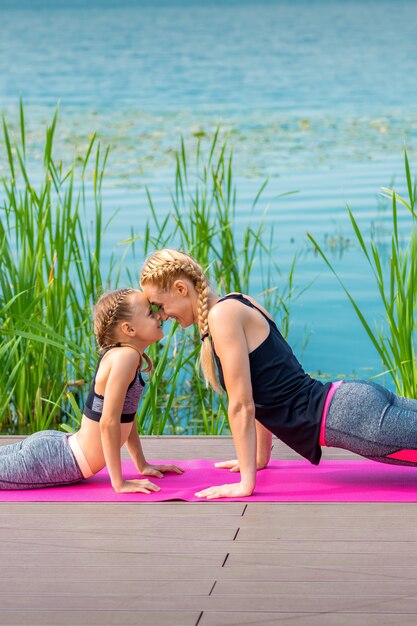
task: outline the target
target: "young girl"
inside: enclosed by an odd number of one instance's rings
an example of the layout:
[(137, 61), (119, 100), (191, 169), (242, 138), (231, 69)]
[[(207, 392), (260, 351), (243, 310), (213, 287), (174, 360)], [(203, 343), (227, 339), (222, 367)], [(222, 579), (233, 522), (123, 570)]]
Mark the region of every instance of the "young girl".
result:
[(119, 493), (160, 491), (159, 487), (147, 479), (123, 480), (120, 449), (125, 443), (139, 474), (161, 478), (165, 472), (172, 471), (180, 474), (184, 470), (175, 466), (150, 465), (145, 459), (138, 434), (135, 418), (139, 400), (145, 384), (141, 375), (141, 367), (144, 360), (147, 364), (145, 371), (152, 369), (151, 361), (144, 351), (150, 344), (163, 337), (160, 314), (153, 311), (148, 301), (141, 292), (131, 289), (120, 289), (103, 295), (97, 303), (94, 312), (94, 331), (101, 352), (95, 375), (85, 406), (80, 429), (73, 436), (57, 431), (40, 431), (17, 443), (0, 447), (0, 489), (27, 489), (70, 484), (86, 479), (107, 466), (113, 488)]
[(417, 466), (417, 400), (399, 397), (383, 387), (369, 381), (350, 381), (324, 384), (306, 374), (266, 310), (249, 297), (236, 292), (219, 299), (210, 289), (208, 281), (200, 265), (190, 255), (174, 250), (166, 249), (157, 252), (145, 262), (141, 275), (141, 285), (150, 302), (158, 306), (162, 319), (174, 318), (184, 327), (197, 323), (202, 340), (201, 363), (206, 380), (218, 391), (215, 363), (221, 384), (228, 394), (228, 415), (238, 460), (226, 461), (215, 466), (240, 472), (241, 482), (208, 488), (196, 493), (200, 497), (210, 498), (250, 496), (255, 488), (257, 470), (267, 466), (270, 456), (272, 433), (313, 464), (319, 464), (322, 445), (343, 448), (377, 461)]

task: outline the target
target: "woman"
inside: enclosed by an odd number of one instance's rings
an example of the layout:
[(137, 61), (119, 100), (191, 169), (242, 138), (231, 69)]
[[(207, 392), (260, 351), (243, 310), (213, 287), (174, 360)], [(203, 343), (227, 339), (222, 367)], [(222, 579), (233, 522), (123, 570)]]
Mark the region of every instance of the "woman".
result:
[(216, 364), (220, 383), (228, 394), (228, 416), (238, 458), (216, 466), (240, 472), (241, 482), (206, 488), (195, 495), (203, 498), (238, 497), (251, 495), (255, 487), (257, 470), (266, 467), (270, 457), (272, 433), (315, 465), (320, 462), (322, 445), (344, 448), (371, 459), (389, 463), (417, 465), (417, 401), (399, 397), (380, 385), (365, 381), (354, 381), (323, 384), (306, 374), (267, 311), (247, 295), (233, 293), (219, 299), (211, 290), (201, 266), (190, 256), (177, 250), (165, 249), (157, 252), (147, 259), (141, 273), (141, 287), (151, 303), (158, 307), (162, 319), (173, 318), (184, 328), (194, 323), (198, 325), (202, 341), (201, 364), (206, 380), (217, 390)]

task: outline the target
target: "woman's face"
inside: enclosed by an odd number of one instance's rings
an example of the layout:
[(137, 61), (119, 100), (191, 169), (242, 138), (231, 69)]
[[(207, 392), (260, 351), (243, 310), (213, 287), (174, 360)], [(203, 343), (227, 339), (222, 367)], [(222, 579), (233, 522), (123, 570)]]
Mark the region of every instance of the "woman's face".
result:
[(169, 318), (176, 320), (184, 329), (197, 321), (196, 307), (196, 296), (195, 289), (189, 281), (181, 280), (176, 280), (169, 291), (165, 291), (152, 284), (142, 285), (143, 293), (148, 299), (151, 304), (157, 306), (161, 319), (165, 321)]

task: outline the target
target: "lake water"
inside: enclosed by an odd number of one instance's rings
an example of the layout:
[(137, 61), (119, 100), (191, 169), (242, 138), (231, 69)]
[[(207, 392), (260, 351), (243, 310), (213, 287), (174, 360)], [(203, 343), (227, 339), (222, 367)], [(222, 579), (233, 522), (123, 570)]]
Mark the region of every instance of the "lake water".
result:
[[(19, 95), (24, 99), (30, 147), (35, 160), (39, 158), (45, 127), (59, 101), (58, 153), (68, 159), (84, 151), (90, 134), (96, 130), (102, 142), (111, 146), (104, 200), (107, 215), (120, 211), (106, 238), (107, 255), (130, 234), (131, 224), (138, 234), (149, 213), (144, 187), (148, 185), (159, 211), (167, 211), (174, 178), (173, 150), (179, 147), (180, 134), (192, 150), (196, 134), (212, 135), (218, 125), (233, 147), (238, 203), (237, 228), (246, 222), (251, 203), (266, 177), (270, 179), (259, 207), (268, 206), (268, 219), (275, 224), (277, 236), (277, 260), (285, 275), (295, 253), (304, 250), (296, 266), (295, 283), (301, 289), (310, 286), (292, 307), (290, 340), (308, 371), (366, 376), (381, 372), (380, 362), (337, 281), (306, 242), (307, 230), (326, 247), (336, 267), (371, 320), (381, 321), (382, 312), (370, 274), (354, 240), (344, 205), (349, 204), (368, 234), (376, 225), (382, 246), (390, 235), (389, 218), (380, 197), (380, 189), (395, 180), (399, 191), (404, 191), (402, 154), (405, 143), (414, 164), (417, 134), (417, 47), (415, 33), (417, 5), (413, 0), (348, 0), (342, 3), (337, 0), (207, 0), (111, 1), (0, 0), (0, 107), (12, 125), (17, 123)], [(5, 173), (4, 152), (0, 155), (0, 175)], [(253, 293), (257, 291), (260, 279), (254, 272)], [(295, 195), (278, 198), (279, 194), (298, 189)], [(404, 237), (408, 234), (409, 224), (403, 215)]]

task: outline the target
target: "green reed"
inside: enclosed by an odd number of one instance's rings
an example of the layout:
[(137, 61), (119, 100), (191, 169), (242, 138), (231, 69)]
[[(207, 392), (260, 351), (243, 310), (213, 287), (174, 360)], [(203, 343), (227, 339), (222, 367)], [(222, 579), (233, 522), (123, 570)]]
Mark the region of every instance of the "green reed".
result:
[[(3, 117), (3, 139), (0, 150), (4, 152), (9, 172), (3, 176), (0, 212), (0, 249), (2, 256), (0, 272), (0, 315), (2, 344), (0, 350), (0, 431), (26, 433), (59, 425), (67, 431), (80, 421), (85, 392), (84, 381), (90, 382), (96, 358), (90, 309), (104, 287), (116, 288), (123, 271), (133, 285), (137, 282), (129, 265), (123, 265), (128, 254), (139, 257), (135, 247), (138, 241), (144, 241), (136, 269), (145, 255), (158, 247), (173, 246), (189, 251), (205, 268), (217, 292), (250, 291), (251, 272), (256, 268), (268, 282), (263, 295), (265, 302), (281, 320), (284, 335), (288, 329), (290, 300), (294, 297), (293, 264), (287, 280), (283, 279), (273, 258), (275, 250), (273, 229), (265, 227), (265, 215), (259, 212), (258, 204), (264, 184), (253, 201), (250, 223), (242, 230), (235, 226), (237, 196), (233, 178), (233, 159), (226, 140), (220, 143), (218, 130), (207, 148), (199, 141), (189, 156), (183, 140), (176, 155), (171, 211), (162, 217), (155, 207), (148, 190), (149, 218), (142, 234), (126, 233), (124, 253), (117, 264), (112, 254), (107, 272), (103, 277), (102, 245), (106, 227), (103, 222), (102, 188), (108, 154), (93, 136), (84, 154), (66, 169), (52, 154), (58, 114), (46, 130), (42, 164), (34, 163), (28, 148), (24, 111), (21, 103), (18, 133), (14, 135)], [(196, 329), (183, 330), (172, 324), (165, 340), (149, 348), (155, 367), (138, 411), (141, 433), (160, 435), (166, 433), (221, 434), (228, 423), (225, 398), (207, 390), (196, 365), (201, 342)], [(283, 286), (275, 286), (278, 278)], [(91, 188), (90, 202), (86, 196)]]
[[(72, 389), (75, 397), (79, 396), (83, 379), (89, 377), (94, 353), (91, 328), (91, 307), (103, 285), (101, 273), (102, 207), (102, 184), (107, 152), (101, 153), (100, 145), (92, 138), (77, 172), (74, 165), (64, 172), (62, 162), (56, 162), (53, 156), (53, 143), (57, 120), (57, 113), (46, 131), (42, 165), (37, 167), (36, 182), (32, 182), (30, 171), (36, 167), (28, 161), (24, 109), (20, 104), (20, 139), (14, 139), (3, 116), (3, 134), (9, 174), (2, 179), (3, 188), (0, 227), (0, 248), (2, 260), (0, 272), (0, 311), (2, 346), (0, 353), (0, 382), (4, 399), (0, 406), (0, 427), (2, 431), (31, 431), (57, 426), (65, 416), (68, 389)], [(91, 233), (86, 233), (86, 174), (89, 162), (93, 157), (93, 183), (94, 213), (88, 206), (89, 217), (94, 226)]]
[[(233, 177), (233, 156), (226, 139), (221, 142), (218, 129), (209, 145), (203, 145), (200, 137), (190, 157), (183, 140), (175, 156), (176, 169), (174, 189), (171, 195), (172, 210), (162, 217), (154, 204), (148, 189), (150, 217), (145, 230), (145, 255), (160, 247), (175, 247), (191, 253), (205, 269), (213, 287), (219, 294), (235, 291), (246, 293), (252, 291), (251, 277), (256, 268), (269, 282), (263, 293), (258, 294), (280, 321), (284, 335), (288, 333), (290, 302), (296, 296), (293, 282), (294, 260), (287, 279), (283, 280), (274, 258), (276, 249), (272, 227), (266, 224), (266, 216), (258, 211), (258, 203), (266, 184), (260, 188), (252, 204), (249, 222), (242, 230), (236, 225), (237, 193)], [(206, 388), (196, 365), (201, 344), (197, 329), (177, 329), (175, 324), (164, 343), (150, 347), (149, 352), (157, 366), (151, 381), (149, 392), (140, 408), (139, 419), (142, 429), (157, 434), (167, 431), (181, 434), (184, 430), (190, 433), (221, 434), (227, 424), (227, 410), (225, 398)], [(171, 395), (175, 383), (175, 394)]]
[[(405, 172), (408, 194), (407, 200), (392, 189), (384, 189), (384, 196), (391, 200), (391, 234), (389, 269), (384, 269), (384, 260), (376, 242), (372, 239), (367, 242), (350, 208), (347, 209), (356, 238), (374, 277), (385, 316), (384, 325), (373, 327), (335, 270), (328, 258), (312, 235), (307, 235), (330, 269), (336, 277), (344, 290), (368, 336), (380, 357), (387, 374), (391, 377), (399, 394), (408, 397), (417, 397), (417, 371), (415, 345), (417, 288), (417, 244), (416, 183), (412, 180), (408, 158), (405, 151)], [(400, 206), (405, 207), (411, 216), (410, 239), (404, 242), (399, 233), (399, 220), (398, 211)]]

